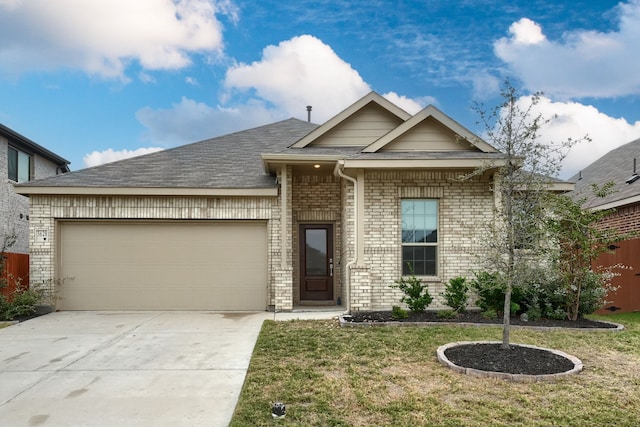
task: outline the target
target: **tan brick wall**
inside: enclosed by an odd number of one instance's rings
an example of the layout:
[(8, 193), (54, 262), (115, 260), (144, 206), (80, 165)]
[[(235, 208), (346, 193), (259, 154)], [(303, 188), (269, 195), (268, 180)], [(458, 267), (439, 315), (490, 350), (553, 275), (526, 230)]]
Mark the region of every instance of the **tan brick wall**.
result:
[(332, 224), (334, 231), (334, 302), (342, 292), (341, 261), (342, 236), (341, 221), (341, 186), (339, 178), (332, 176), (303, 176), (297, 175), (292, 177), (292, 185), (291, 189), (292, 199), (293, 237), (292, 245), (293, 251), (293, 295), (295, 304), (300, 302), (300, 290), (299, 286), (300, 268), (299, 233), (300, 224)]
[[(289, 310), (299, 301), (298, 266), (298, 225), (305, 223), (330, 223), (334, 225), (335, 297), (342, 296), (343, 304), (354, 310), (387, 309), (398, 304), (401, 294), (388, 286), (401, 276), (401, 232), (400, 199), (405, 198), (437, 198), (439, 202), (439, 259), (437, 276), (426, 278), (431, 294), (436, 298), (430, 309), (443, 307), (439, 294), (448, 280), (459, 275), (470, 276), (471, 270), (479, 268), (480, 237), (481, 229), (477, 226), (492, 219), (493, 195), (490, 182), (478, 178), (462, 182), (456, 181), (457, 173), (435, 172), (391, 172), (373, 171), (365, 173), (364, 260), (351, 271), (351, 290), (343, 290), (341, 285), (347, 281), (346, 264), (354, 258), (353, 183), (331, 176), (293, 176), (289, 167), (286, 182), (288, 190), (286, 211), (288, 228), (285, 234), (285, 248), (280, 247), (282, 242), (280, 197), (195, 197), (31, 196), (30, 244), (31, 266), (31, 284), (42, 283), (56, 278), (55, 256), (57, 221), (63, 219), (197, 219), (208, 220), (243, 219), (267, 220), (269, 237), (268, 263), (269, 273), (268, 305), (277, 310)], [(44, 234), (48, 235), (46, 240), (38, 239)]]
[[(368, 277), (360, 270), (352, 275), (351, 306), (354, 310), (363, 309), (388, 309), (398, 304), (402, 294), (389, 286), (401, 276), (401, 223), (400, 200), (404, 198), (434, 198), (439, 200), (438, 274), (434, 277), (424, 277), (434, 301), (429, 308), (443, 308), (444, 304), (439, 294), (444, 290), (444, 284), (450, 279), (457, 276), (470, 276), (472, 270), (480, 268), (481, 238), (481, 225), (493, 217), (493, 195), (490, 182), (479, 178), (461, 182), (456, 179), (460, 173), (450, 172), (392, 172), (373, 171), (365, 173), (365, 254), (364, 265), (368, 270)], [(358, 284), (358, 277), (367, 277), (362, 285)]]
[[(111, 196), (31, 196), (30, 237), (30, 279), (32, 286), (60, 279), (56, 274), (56, 259), (55, 252), (58, 221), (69, 219), (107, 219), (118, 220), (122, 219), (163, 220), (224, 220), (233, 219), (256, 220), (267, 220), (270, 243), (268, 254), (268, 262), (270, 273), (267, 305), (282, 304), (291, 307), (290, 277), (291, 273), (281, 272), (280, 223), (280, 206), (278, 198), (270, 197), (253, 198), (249, 197), (153, 197)], [(274, 285), (284, 281), (283, 289)], [(285, 301), (288, 293), (289, 302)], [(46, 234), (46, 240), (41, 239)]]

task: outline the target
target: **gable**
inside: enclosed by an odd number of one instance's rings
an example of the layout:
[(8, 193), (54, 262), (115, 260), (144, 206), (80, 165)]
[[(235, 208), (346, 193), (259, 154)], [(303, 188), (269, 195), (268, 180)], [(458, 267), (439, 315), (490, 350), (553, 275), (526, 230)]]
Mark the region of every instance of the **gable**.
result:
[[(413, 135), (414, 142), (408, 142), (412, 139), (407, 136), (403, 145), (413, 147), (410, 151), (432, 151), (428, 144), (415, 142), (427, 136), (435, 141), (433, 146), (444, 143), (440, 150), (433, 151), (452, 151), (447, 149), (454, 147), (448, 142), (447, 134), (453, 135), (453, 141), (462, 143), (459, 147), (453, 151), (470, 151), (488, 153), (496, 153), (496, 149), (443, 113), (434, 106), (430, 105), (363, 149), (363, 153), (373, 153), (381, 151), (407, 135), (412, 135), (415, 128), (419, 132)], [(404, 151), (397, 148), (390, 151)], [(468, 143), (466, 148), (463, 141)], [(422, 132), (423, 136), (416, 136)]]
[(340, 123), (328, 132), (312, 142), (307, 146), (324, 147), (367, 146), (397, 126), (404, 121), (378, 105), (372, 103)]
[(432, 117), (429, 117), (424, 120), (380, 149), (379, 152), (388, 151), (427, 151), (431, 152), (468, 151), (480, 151), (474, 146), (460, 139), (455, 132), (442, 124)]

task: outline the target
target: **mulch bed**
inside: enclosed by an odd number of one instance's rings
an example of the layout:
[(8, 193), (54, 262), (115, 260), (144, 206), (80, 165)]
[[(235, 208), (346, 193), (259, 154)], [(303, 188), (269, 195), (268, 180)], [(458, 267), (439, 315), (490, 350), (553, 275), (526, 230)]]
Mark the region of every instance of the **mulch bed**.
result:
[[(422, 313), (408, 312), (408, 318), (404, 319), (393, 319), (390, 311), (369, 311), (365, 312), (355, 312), (346, 320), (356, 323), (399, 322), (412, 322), (416, 323), (425, 322), (462, 323), (493, 324), (502, 324), (502, 318), (489, 319), (484, 316), (479, 312), (475, 311), (470, 311), (460, 314), (455, 318), (451, 319), (438, 317), (437, 312), (431, 311), (427, 311)], [(616, 326), (609, 323), (592, 320), (583, 318), (573, 321), (562, 319), (542, 319), (525, 321), (518, 317), (513, 317), (509, 320), (511, 325), (538, 327), (590, 328), (616, 328)]]
[(502, 349), (500, 344), (486, 343), (479, 343), (457, 346), (447, 349), (444, 354), (450, 361), (459, 366), (486, 371), (528, 375), (540, 375), (555, 374), (569, 371), (574, 368), (574, 363), (569, 359), (546, 350), (512, 345), (508, 350)]
[[(476, 343), (451, 347), (443, 353), (453, 364), (466, 368), (471, 368), (483, 371), (525, 375), (546, 375), (567, 372), (574, 368), (574, 364), (571, 360), (547, 350), (513, 345), (508, 350), (502, 349), (500, 344), (488, 343)], [(452, 319), (438, 317), (437, 312), (429, 311), (422, 313), (409, 312), (407, 319), (393, 319), (390, 311), (373, 311), (369, 312), (357, 312), (345, 317), (346, 321), (354, 323), (373, 324), (387, 322), (398, 322), (419, 323), (424, 322), (447, 323), (489, 324), (502, 325), (502, 318), (490, 319), (483, 316), (480, 312), (474, 311), (465, 312)], [(599, 328), (610, 329), (615, 329), (616, 325), (604, 322), (582, 318), (575, 321), (551, 319), (524, 320), (519, 317), (514, 317), (509, 320), (511, 325), (534, 327), (584, 328), (589, 329)]]

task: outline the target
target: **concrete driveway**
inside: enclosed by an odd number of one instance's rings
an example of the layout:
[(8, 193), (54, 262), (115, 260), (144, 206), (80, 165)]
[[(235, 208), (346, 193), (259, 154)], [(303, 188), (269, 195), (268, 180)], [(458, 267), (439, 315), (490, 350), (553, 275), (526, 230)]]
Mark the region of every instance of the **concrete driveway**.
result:
[(228, 426), (240, 392), (263, 319), (274, 318), (272, 313), (162, 312), (57, 312), (0, 330), (0, 424), (6, 426)]

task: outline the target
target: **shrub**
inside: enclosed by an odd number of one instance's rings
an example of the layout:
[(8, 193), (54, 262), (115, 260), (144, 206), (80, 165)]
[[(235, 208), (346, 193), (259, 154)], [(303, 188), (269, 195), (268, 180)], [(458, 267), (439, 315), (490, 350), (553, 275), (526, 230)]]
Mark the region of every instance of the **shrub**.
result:
[(454, 310), (443, 310), (437, 312), (437, 317), (443, 319), (455, 319), (458, 315), (459, 312)]
[(405, 295), (400, 300), (401, 302), (406, 303), (409, 309), (413, 312), (424, 312), (427, 306), (431, 303), (433, 299), (428, 290), (428, 286), (423, 284), (421, 279), (417, 278), (413, 273), (408, 278), (402, 277), (394, 282), (396, 283), (390, 287), (400, 289)]
[(41, 293), (36, 290), (20, 288), (16, 288), (12, 296), (12, 300), (10, 301), (2, 295), (0, 295), (0, 320), (12, 320), (17, 317), (28, 316), (36, 311), (36, 306), (41, 302)]
[(392, 319), (397, 320), (405, 319), (408, 318), (408, 312), (400, 307), (398, 306), (393, 306), (391, 315)]
[(445, 288), (445, 291), (441, 294), (444, 298), (448, 306), (452, 308), (454, 312), (461, 313), (465, 310), (467, 303), (469, 287), (464, 277), (457, 277), (449, 280)]
[(482, 310), (482, 316), (488, 319), (494, 319), (498, 318), (498, 313), (493, 309)]
[[(504, 312), (505, 290), (505, 285), (498, 273), (493, 273), (482, 271), (475, 273), (475, 277), (471, 282), (471, 286), (476, 292), (479, 297), (475, 304), (484, 312), (495, 312), (496, 316)], [(512, 298), (510, 308), (511, 314), (515, 315), (520, 313), (524, 296), (524, 292), (520, 286), (514, 286), (512, 290)]]

